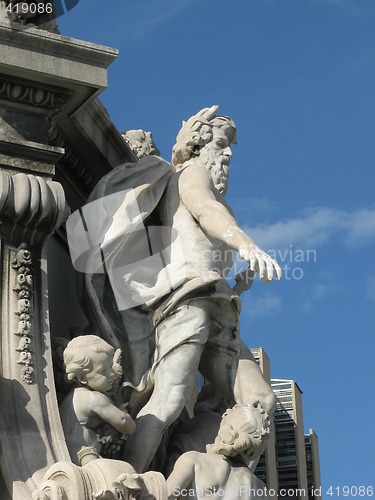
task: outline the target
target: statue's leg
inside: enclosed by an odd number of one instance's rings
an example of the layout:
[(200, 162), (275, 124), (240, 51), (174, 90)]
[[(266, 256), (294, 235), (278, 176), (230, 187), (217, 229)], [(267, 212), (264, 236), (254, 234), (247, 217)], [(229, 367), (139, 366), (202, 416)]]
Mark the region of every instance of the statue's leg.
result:
[(242, 343), (240, 353), (237, 358), (226, 352), (218, 351), (211, 346), (206, 346), (203, 352), (199, 369), (203, 376), (226, 396), (237, 403), (246, 404), (252, 404), (258, 400), (269, 415), (273, 414), (276, 402), (276, 398), (270, 386), (265, 380), (262, 373), (248, 348)]
[[(240, 352), (238, 357), (234, 357), (230, 354), (222, 350), (218, 351), (214, 349), (210, 345), (206, 345), (203, 353), (201, 359), (200, 371), (207, 379), (229, 398), (239, 404), (251, 405), (259, 401), (263, 408), (267, 412), (270, 417), (273, 413), (276, 405), (276, 398), (270, 386), (265, 380), (262, 373), (249, 349), (241, 342)], [(247, 466), (254, 472), (260, 456), (267, 444), (267, 439), (265, 438), (262, 447), (259, 448), (257, 454)]]
[(124, 460), (130, 463), (139, 473), (144, 471), (150, 463), (159, 444), (164, 431), (179, 417), (194, 387), (200, 358), (208, 332), (207, 314), (202, 307), (186, 304), (179, 307), (176, 312), (165, 320), (158, 326), (158, 346), (159, 360), (154, 370), (154, 389), (149, 401), (139, 413), (136, 420), (136, 431), (128, 440), (125, 446)]
[(263, 375), (250, 350), (242, 341), (241, 344), (241, 351), (239, 356), (234, 384), (234, 395), (236, 403), (251, 404), (256, 401), (259, 401), (265, 411), (266, 411), (270, 417), (274, 412), (276, 404), (276, 397), (269, 383), (264, 379)]
[(221, 300), (216, 302), (216, 311), (211, 307), (215, 314), (211, 316), (215, 319), (216, 331), (211, 329), (210, 335), (201, 357), (201, 362), (199, 368), (203, 376), (226, 395), (237, 403), (250, 404), (259, 401), (264, 409), (269, 414), (273, 413), (276, 402), (276, 398), (270, 386), (266, 381), (250, 350), (240, 339), (238, 320), (238, 313), (230, 302)]

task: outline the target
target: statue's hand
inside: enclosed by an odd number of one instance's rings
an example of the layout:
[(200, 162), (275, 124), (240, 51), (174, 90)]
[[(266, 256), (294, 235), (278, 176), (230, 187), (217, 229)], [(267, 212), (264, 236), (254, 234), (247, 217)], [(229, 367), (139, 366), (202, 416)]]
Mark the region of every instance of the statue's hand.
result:
[(250, 244), (239, 249), (239, 254), (242, 259), (246, 260), (249, 264), (250, 270), (258, 273), (262, 281), (266, 283), (271, 282), (275, 274), (277, 278), (280, 281), (282, 273), (281, 269), (277, 262), (255, 244)]

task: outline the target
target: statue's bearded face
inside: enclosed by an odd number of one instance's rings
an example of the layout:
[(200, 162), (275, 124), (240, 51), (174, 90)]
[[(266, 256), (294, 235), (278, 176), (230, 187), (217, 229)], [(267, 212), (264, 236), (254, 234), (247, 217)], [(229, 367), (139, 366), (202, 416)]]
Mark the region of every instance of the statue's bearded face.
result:
[(225, 131), (225, 127), (214, 127), (212, 140), (207, 145), (201, 149), (199, 157), (201, 161), (203, 161), (210, 174), (215, 187), (221, 194), (225, 195), (228, 187), (229, 171), (229, 165), (232, 154), (230, 146), (230, 141)]

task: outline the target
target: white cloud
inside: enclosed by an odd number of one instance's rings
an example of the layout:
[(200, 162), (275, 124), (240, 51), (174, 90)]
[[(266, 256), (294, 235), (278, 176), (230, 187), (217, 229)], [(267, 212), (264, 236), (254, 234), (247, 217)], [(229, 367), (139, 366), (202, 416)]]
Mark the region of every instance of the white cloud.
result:
[(279, 249), (288, 248), (291, 244), (303, 248), (315, 248), (325, 244), (335, 237), (339, 237), (347, 245), (352, 247), (365, 245), (370, 239), (375, 237), (375, 209), (362, 209), (351, 212), (330, 208), (319, 207), (309, 210), (297, 217), (287, 220), (274, 223), (274, 224), (255, 227), (245, 227), (246, 232), (264, 249)]
[(254, 295), (250, 292), (246, 293), (248, 294), (242, 296), (242, 313), (249, 316), (252, 319), (258, 319), (267, 316), (269, 316), (282, 310), (282, 303), (280, 297), (271, 292), (264, 292), (258, 293)]
[(366, 241), (370, 239), (375, 237), (375, 210), (363, 209), (364, 210), (359, 210), (352, 213), (348, 214), (346, 224), (347, 232), (347, 236), (346, 241), (349, 245), (353, 246), (357, 246)]
[(332, 295), (343, 292), (342, 288), (336, 285), (333, 274), (326, 271), (318, 274), (315, 280), (308, 292), (308, 296), (305, 300), (302, 305), (302, 311), (309, 312), (313, 310), (313, 307), (316, 303), (321, 301)]
[[(311, 252), (324, 245), (334, 242), (335, 246), (342, 245), (352, 249), (356, 249), (367, 244), (375, 239), (375, 209), (367, 208), (347, 211), (324, 207), (318, 207), (308, 210), (291, 219), (276, 222), (272, 224), (253, 227), (245, 227), (246, 232), (252, 237), (259, 246), (269, 252), (281, 265), (286, 264), (292, 268), (299, 263), (310, 262), (307, 251)], [(335, 277), (330, 273), (319, 273), (305, 291), (306, 296), (301, 295), (301, 312), (311, 312), (316, 304), (339, 293), (343, 293), (343, 289), (338, 286)], [(266, 297), (264, 314), (262, 310), (261, 298), (254, 301), (254, 315), (258, 317), (264, 315), (268, 309), (273, 312), (278, 310), (279, 302), (271, 297)], [(375, 300), (375, 275), (368, 277), (366, 297)], [(297, 261), (297, 252), (303, 251), (303, 260)], [(286, 278), (286, 272), (284, 268), (284, 275)], [(316, 262), (312, 257), (311, 262)], [(249, 313), (253, 314), (251, 308)]]

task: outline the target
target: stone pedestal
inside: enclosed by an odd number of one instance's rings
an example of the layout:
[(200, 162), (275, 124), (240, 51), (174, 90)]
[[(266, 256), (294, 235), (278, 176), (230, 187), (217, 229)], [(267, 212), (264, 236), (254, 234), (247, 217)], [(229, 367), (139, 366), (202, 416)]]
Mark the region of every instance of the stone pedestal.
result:
[(27, 500), (38, 487), (47, 470), (57, 462), (70, 462), (62, 430), (55, 391), (51, 351), (46, 257), (43, 248), (44, 243), (64, 222), (69, 212), (63, 186), (54, 180), (56, 163), (60, 160), (64, 167), (65, 143), (61, 137), (62, 123), (71, 123), (82, 111), (107, 85), (107, 67), (118, 54), (112, 49), (74, 40), (34, 28), (23, 30), (0, 24), (1, 53), (0, 72), (0, 282), (1, 291), (0, 382), (0, 410), (1, 482), (5, 483), (8, 493), (1, 491), (1, 499)]
[(168, 496), (166, 483), (163, 475), (157, 472), (147, 472), (143, 474), (136, 474), (133, 468), (125, 462), (116, 460), (96, 459), (89, 462), (81, 468), (73, 464), (59, 463), (48, 470), (39, 489), (34, 492), (32, 500), (90, 500), (94, 499), (99, 500), (167, 500)]

